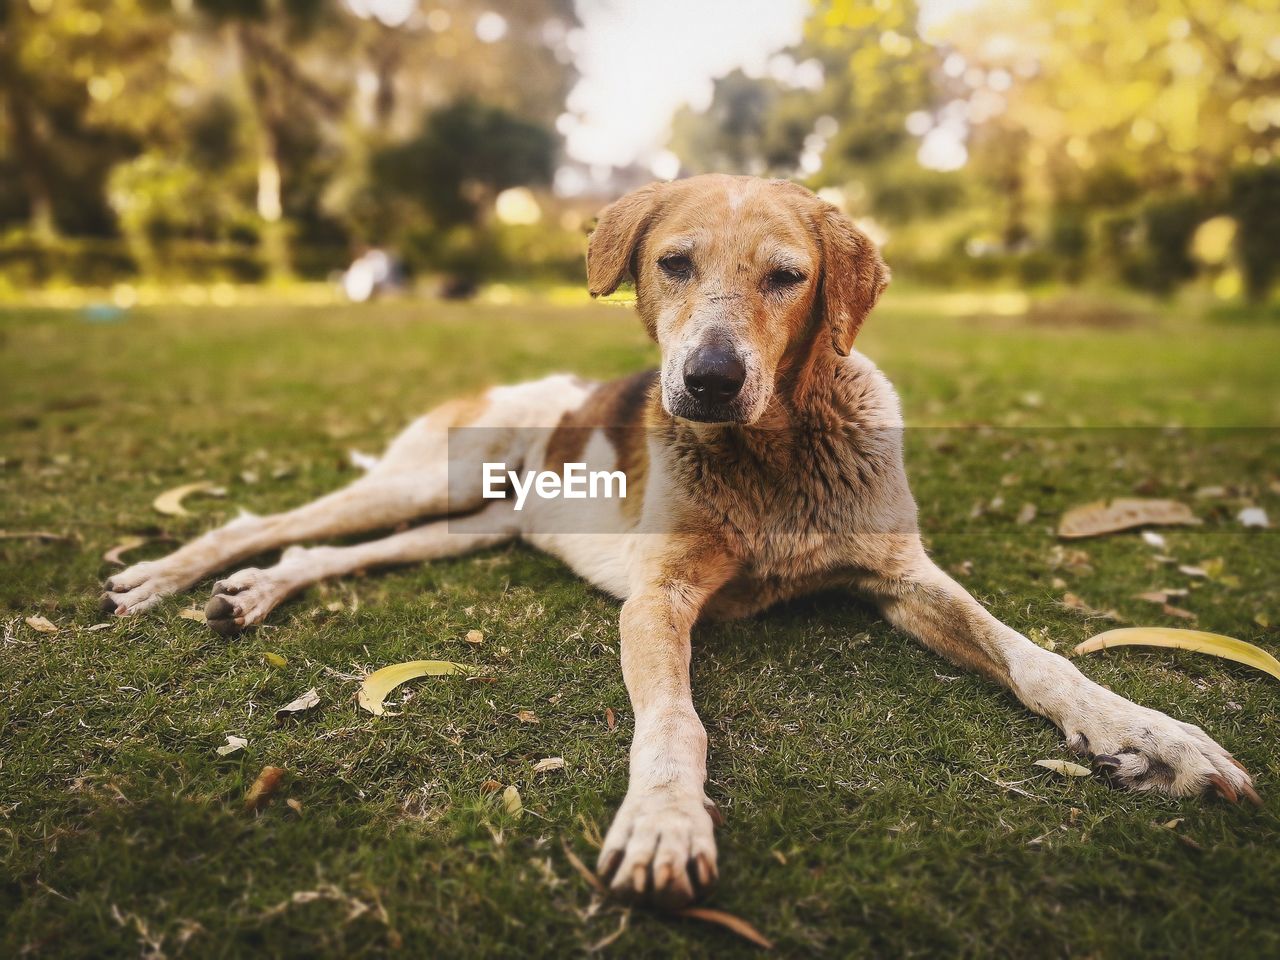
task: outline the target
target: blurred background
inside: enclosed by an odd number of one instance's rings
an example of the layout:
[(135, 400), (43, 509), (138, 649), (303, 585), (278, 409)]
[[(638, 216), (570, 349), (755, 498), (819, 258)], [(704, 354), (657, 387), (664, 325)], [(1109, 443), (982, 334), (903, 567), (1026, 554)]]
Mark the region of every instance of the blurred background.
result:
[(395, 292), (454, 297), (581, 284), (584, 236), (602, 203), (643, 182), (711, 171), (793, 177), (843, 207), (882, 243), (900, 281), (955, 289), (1104, 287), (1232, 304), (1266, 302), (1280, 259), (1280, 14), (1274, 0), (699, 0), (11, 0), (0, 8), (0, 297), (71, 299), (87, 287), (120, 310), (175, 289), (192, 302), (233, 302), (253, 289), (361, 300)]

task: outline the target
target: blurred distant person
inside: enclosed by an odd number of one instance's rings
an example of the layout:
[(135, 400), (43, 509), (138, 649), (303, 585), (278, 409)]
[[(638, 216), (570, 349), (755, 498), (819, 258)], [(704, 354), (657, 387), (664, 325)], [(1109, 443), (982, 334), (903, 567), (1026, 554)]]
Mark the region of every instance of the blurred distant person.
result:
[(398, 292), (405, 287), (405, 279), (402, 264), (394, 256), (379, 248), (373, 247), (367, 249), (354, 260), (342, 275), (341, 286), (348, 299), (357, 303), (364, 302), (384, 294)]

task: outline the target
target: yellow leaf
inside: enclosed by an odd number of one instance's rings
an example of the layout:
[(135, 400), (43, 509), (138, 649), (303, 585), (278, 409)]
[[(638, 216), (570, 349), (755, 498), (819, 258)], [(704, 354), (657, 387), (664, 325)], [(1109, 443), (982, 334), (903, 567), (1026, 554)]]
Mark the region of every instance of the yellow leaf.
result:
[(164, 492), (155, 498), (153, 502), (153, 508), (160, 513), (172, 516), (189, 516), (190, 512), (185, 509), (182, 502), (185, 497), (198, 492), (202, 492), (212, 496), (225, 496), (225, 490), (207, 481), (201, 481), (182, 485)]
[(125, 565), (123, 554), (147, 543), (149, 538), (138, 536), (129, 536), (105, 552), (101, 557), (105, 562), (118, 565)]
[(383, 703), (392, 690), (409, 680), (424, 676), (444, 676), (470, 672), (470, 667), (455, 662), (435, 660), (416, 660), (384, 667), (365, 677), (358, 695), (358, 703), (363, 709), (380, 716), (385, 714)]
[(523, 812), (523, 805), (520, 793), (516, 786), (510, 785), (504, 789), (502, 796), (504, 808), (512, 817), (519, 818)]
[(1088, 776), (1090, 772), (1089, 768), (1069, 761), (1047, 759), (1034, 761), (1036, 765), (1065, 776), (1076, 777)]
[(1274, 656), (1258, 647), (1237, 639), (1213, 633), (1167, 628), (1144, 627), (1111, 630), (1088, 639), (1073, 650), (1072, 655), (1076, 656), (1116, 646), (1138, 645), (1180, 649), (1208, 654), (1235, 661), (1263, 671), (1280, 680), (1280, 662)]
[(1167, 525), (1197, 525), (1201, 522), (1186, 505), (1173, 500), (1121, 498), (1109, 502), (1098, 501), (1070, 510), (1060, 519), (1058, 534), (1064, 538), (1076, 538), (1094, 536), (1152, 524)]
[(43, 633), (52, 634), (57, 633), (59, 628), (45, 617), (41, 615), (37, 615), (25, 618), (26, 624), (34, 630)]
[(195, 608), (190, 608), (180, 611), (179, 616), (180, 618), (194, 621), (202, 623), (206, 623), (207, 619), (203, 610)]
[(288, 661), (286, 657), (273, 652), (266, 651), (261, 654), (265, 661), (270, 665), (277, 668), (282, 668), (287, 665)]
[(473, 629), (468, 631), (465, 637), (466, 642), (470, 644), (477, 645), (482, 644), (484, 640), (484, 634), (479, 630)]

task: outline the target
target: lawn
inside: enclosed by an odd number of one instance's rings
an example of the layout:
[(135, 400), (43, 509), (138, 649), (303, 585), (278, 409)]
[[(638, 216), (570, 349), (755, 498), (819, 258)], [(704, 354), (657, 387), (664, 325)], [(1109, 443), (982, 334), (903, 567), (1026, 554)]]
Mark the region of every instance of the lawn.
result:
[[(296, 505), (355, 477), (348, 450), (374, 451), (413, 415), (463, 390), (563, 369), (604, 377), (639, 369), (656, 355), (625, 306), (528, 304), (518, 306), (390, 304), (361, 307), (140, 308), (115, 319), (61, 309), (0, 312), (0, 528), (71, 535), (71, 541), (0, 539), (0, 956), (546, 956), (578, 953), (616, 935), (606, 954), (661, 957), (754, 955), (756, 949), (716, 926), (598, 902), (565, 850), (593, 864), (596, 840), (624, 792), (631, 718), (618, 666), (617, 605), (524, 546), (318, 586), (283, 606), (265, 627), (227, 641), (179, 612), (204, 603), (208, 583), (148, 614), (94, 630), (103, 552), (129, 535), (189, 537), (245, 508), (260, 512)], [(1033, 761), (1069, 757), (1058, 733), (999, 689), (922, 651), (853, 599), (831, 594), (695, 634), (694, 690), (710, 738), (710, 794), (722, 807), (721, 884), (709, 904), (751, 921), (786, 955), (1280, 956), (1280, 683), (1242, 666), (1171, 651), (1108, 651), (1083, 660), (1085, 672), (1121, 693), (1205, 727), (1255, 773), (1264, 808), (1112, 792), (1100, 779), (1058, 777)], [(909, 419), (909, 470), (933, 554), (1008, 624), (1061, 651), (1114, 624), (1082, 606), (1132, 624), (1189, 625), (1135, 594), (1170, 587), (1198, 625), (1280, 651), (1280, 541), (1274, 531), (1245, 531), (1235, 514), (1252, 503), (1280, 522), (1280, 393), (1275, 391), (1280, 325), (1162, 310), (1100, 325), (1037, 324), (926, 295), (897, 294), (873, 316), (860, 344), (896, 381)], [(1065, 544), (1054, 533), (1064, 508), (1114, 495), (1173, 496), (1193, 506), (1203, 526), (1167, 529), (1162, 552), (1132, 532)], [(491, 683), (444, 677), (417, 681), (398, 715), (376, 718), (356, 708), (357, 679), (371, 668), (419, 657), (472, 663)], [(226, 499), (191, 499), (192, 517), (164, 517), (150, 507), (158, 492), (198, 479), (226, 486)], [(244, 792), (265, 763), (289, 771), (276, 800), (257, 815), (243, 811)], [(322, 705), (279, 726), (274, 710), (314, 685)], [(515, 818), (485, 782), (519, 787), (525, 812)], [(216, 754), (229, 733), (251, 741), (238, 755)], [(563, 756), (564, 770), (535, 774), (535, 762)], [(25, 624), (39, 614), (60, 628), (48, 635)], [(1207, 563), (1207, 579), (1177, 570)], [(168, 549), (152, 542), (131, 560)]]

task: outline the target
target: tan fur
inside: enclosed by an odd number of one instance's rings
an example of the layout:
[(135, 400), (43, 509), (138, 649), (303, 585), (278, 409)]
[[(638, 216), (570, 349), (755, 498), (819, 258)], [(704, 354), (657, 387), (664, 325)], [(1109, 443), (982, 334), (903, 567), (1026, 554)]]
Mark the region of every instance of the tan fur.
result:
[[(271, 547), (445, 514), (453, 518), (359, 547), (289, 551), (273, 569), (243, 571), (217, 584), (207, 612), (214, 628), (228, 633), (261, 621), (282, 598), (317, 579), (368, 566), (455, 554), (517, 536), (564, 559), (576, 572), (624, 600), (620, 618), (622, 669), (635, 714), (630, 786), (600, 852), (599, 866), (615, 892), (679, 906), (698, 894), (717, 877), (712, 808), (704, 793), (707, 735), (693, 707), (690, 683), (691, 629), (699, 619), (750, 615), (789, 597), (839, 585), (876, 602), (890, 621), (945, 657), (1004, 684), (1026, 705), (1061, 727), (1071, 748), (1101, 757), (1121, 785), (1184, 796), (1213, 786), (1230, 799), (1255, 796), (1249, 775), (1203, 731), (1132, 703), (1087, 680), (1070, 662), (1035, 645), (996, 619), (929, 559), (921, 543), (903, 464), (900, 405), (887, 379), (851, 345), (889, 277), (877, 251), (845, 217), (801, 188), (780, 182), (714, 176), (646, 187), (606, 208), (590, 241), (588, 269), (592, 293), (610, 293), (629, 273), (637, 282), (637, 312), (663, 351), (661, 371), (597, 386), (563, 376), (489, 391), (477, 401), (443, 407), (406, 429), (371, 473), (345, 490), (287, 514), (237, 521), (158, 561), (138, 565), (109, 580), (105, 606), (119, 614), (134, 613), (216, 569)], [(597, 505), (589, 532), (565, 532), (565, 504), (545, 502), (519, 516), (500, 501), (482, 508), (478, 481), (448, 476), (449, 456), (559, 468), (569, 461), (625, 471), (633, 485), (625, 506)], [(748, 360), (742, 400), (722, 422), (684, 415), (680, 367), (692, 344), (711, 334), (731, 343)], [(676, 278), (658, 262), (675, 249), (693, 265)], [(779, 288), (773, 279), (782, 265), (802, 277)]]

